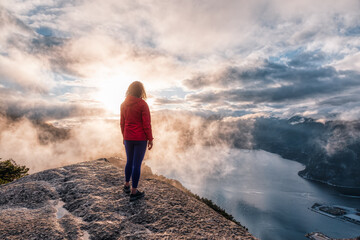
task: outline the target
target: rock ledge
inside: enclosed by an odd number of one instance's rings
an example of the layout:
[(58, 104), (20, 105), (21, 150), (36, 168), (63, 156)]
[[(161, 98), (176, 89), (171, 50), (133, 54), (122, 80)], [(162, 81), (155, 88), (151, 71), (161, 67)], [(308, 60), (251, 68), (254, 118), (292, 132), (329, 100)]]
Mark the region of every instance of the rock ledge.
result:
[(55, 169), (51, 169), (27, 176), (11, 183), (0, 186), (0, 239), (247, 239), (256, 239), (242, 227), (226, 219), (203, 203), (171, 185), (158, 179), (150, 173), (145, 171), (140, 182), (140, 187), (145, 190), (147, 196), (143, 199), (130, 204), (128, 195), (122, 192), (123, 177), (123, 166), (120, 159), (100, 159), (93, 161), (85, 162)]

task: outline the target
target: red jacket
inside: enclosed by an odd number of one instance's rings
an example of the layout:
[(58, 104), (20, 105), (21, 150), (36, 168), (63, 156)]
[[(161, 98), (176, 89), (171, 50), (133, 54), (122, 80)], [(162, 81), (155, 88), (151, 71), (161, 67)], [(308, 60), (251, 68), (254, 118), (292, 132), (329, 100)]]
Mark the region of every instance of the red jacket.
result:
[(149, 140), (149, 141), (153, 140), (151, 125), (151, 120), (149, 108), (147, 104), (143, 99), (139, 98), (129, 95), (121, 105), (121, 116), (120, 125), (124, 140), (134, 140), (138, 141)]

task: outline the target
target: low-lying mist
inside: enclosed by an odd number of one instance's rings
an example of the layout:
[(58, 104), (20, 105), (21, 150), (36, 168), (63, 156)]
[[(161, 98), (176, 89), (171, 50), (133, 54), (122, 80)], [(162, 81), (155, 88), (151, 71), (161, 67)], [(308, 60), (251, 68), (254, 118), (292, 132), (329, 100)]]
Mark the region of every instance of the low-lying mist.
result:
[[(125, 151), (122, 141), (123, 141), (119, 125), (119, 120), (73, 120), (71, 128), (58, 128), (40, 121), (29, 120), (25, 117), (16, 119), (0, 117), (0, 158), (5, 159), (12, 158), (18, 163), (30, 167), (30, 173), (61, 166), (102, 157), (109, 157), (114, 156), (125, 157)], [(242, 140), (237, 142), (244, 148), (252, 148), (251, 135), (252, 121), (243, 122), (243, 129), (239, 129), (232, 122), (225, 122), (220, 119), (208, 119), (188, 113), (167, 111), (153, 113), (152, 122), (154, 141), (154, 146), (151, 151), (147, 151), (145, 159), (152, 159), (158, 162), (181, 171), (181, 165), (192, 162), (193, 170), (201, 168), (195, 165), (196, 159), (203, 158), (208, 159), (208, 170), (218, 161), (219, 153), (224, 152), (232, 146), (234, 138)]]
[(4, 118), (0, 118), (0, 157), (3, 159), (13, 158), (18, 164), (25, 165), (30, 168), (30, 173), (32, 173), (47, 169), (107, 156), (122, 156), (122, 139), (121, 134), (116, 124), (103, 120), (89, 121), (81, 122), (71, 129), (59, 129), (43, 123), (34, 122), (24, 118), (14, 121)]
[[(199, 116), (188, 112), (170, 111), (160, 111), (152, 113), (152, 123), (154, 139), (154, 148), (146, 153), (145, 162), (150, 160), (152, 166), (166, 170), (166, 174), (174, 176), (189, 175), (200, 177), (211, 174), (219, 174), (218, 170), (227, 166), (223, 164), (232, 148), (243, 149), (259, 149), (278, 154), (285, 158), (297, 161), (305, 165), (305, 170), (301, 171), (301, 175), (307, 178), (344, 186), (360, 186), (360, 178), (357, 173), (360, 169), (360, 122), (342, 122), (336, 121), (323, 123), (312, 119), (297, 117), (289, 119), (268, 118), (264, 117), (256, 118), (223, 118), (215, 116), (209, 117)], [(24, 117), (15, 120), (8, 117), (0, 117), (0, 158), (5, 159), (12, 158), (18, 163), (30, 167), (30, 173), (83, 161), (104, 157), (118, 156), (125, 159), (125, 153), (118, 119), (112, 120), (101, 119), (95, 120), (73, 119), (71, 128), (58, 128), (40, 121), (30, 120)], [(242, 161), (242, 157), (238, 156), (238, 161)], [(226, 172), (225, 168), (219, 172)]]

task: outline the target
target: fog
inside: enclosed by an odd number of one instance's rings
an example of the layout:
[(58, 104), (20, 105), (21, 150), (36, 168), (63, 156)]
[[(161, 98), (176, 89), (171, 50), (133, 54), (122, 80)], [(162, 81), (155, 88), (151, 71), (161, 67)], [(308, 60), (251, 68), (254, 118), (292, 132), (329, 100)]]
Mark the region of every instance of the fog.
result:
[[(122, 136), (119, 125), (119, 119), (113, 119), (109, 120), (103, 119), (75, 118), (71, 120), (67, 119), (53, 121), (51, 125), (44, 124), (39, 120), (30, 120), (24, 116), (15, 120), (8, 117), (0, 117), (0, 158), (5, 159), (13, 158), (18, 164), (25, 165), (30, 168), (30, 173), (83, 161), (104, 157), (118, 156), (125, 159), (125, 151)], [(243, 121), (243, 131), (239, 131), (238, 126), (234, 123), (217, 119), (208, 119), (185, 112), (167, 111), (152, 113), (152, 123), (154, 139), (154, 148), (146, 153), (145, 162), (149, 159), (156, 161), (158, 165), (166, 165), (169, 169), (186, 170), (183, 166), (191, 164), (193, 172), (209, 173), (221, 160), (220, 154), (224, 154), (232, 146), (234, 139), (242, 139), (242, 147), (247, 148), (252, 148), (251, 133), (253, 121)], [(208, 163), (205, 170), (202, 163), (205, 159)], [(53, 125), (59, 126), (56, 129)]]
[[(102, 120), (87, 121), (79, 123), (67, 133), (65, 138), (61, 139), (53, 131), (40, 128), (36, 124), (25, 118), (20, 120), (12, 121), (1, 117), (0, 150), (0, 156), (2, 160), (11, 158), (19, 164), (24, 165), (30, 168), (30, 173), (32, 173), (51, 168), (58, 167), (74, 163), (90, 160), (102, 157), (119, 156), (123, 156), (122, 141), (121, 133), (115, 124)], [(50, 138), (50, 140), (43, 140)]]
[[(303, 174), (322, 181), (327, 181), (331, 180), (333, 184), (344, 184), (344, 186), (358, 186), (359, 155), (360, 151), (360, 124), (356, 122), (348, 122), (336, 121), (323, 123), (310, 119), (299, 117), (288, 119), (271, 118), (262, 116), (223, 118), (219, 116), (203, 116), (183, 111), (152, 111), (152, 124), (154, 140), (154, 146), (152, 150), (146, 152), (144, 162), (154, 167), (154, 172), (176, 177), (178, 179), (185, 179), (191, 176), (194, 181), (201, 181), (205, 177), (213, 174), (222, 175), (230, 170), (226, 162), (234, 148), (249, 150), (263, 150), (280, 155), (284, 158), (297, 161), (305, 165)], [(3, 160), (12, 158), (19, 164), (28, 166), (31, 173), (79, 162), (105, 157), (115, 157), (126, 158), (118, 117), (109, 119), (91, 116), (81, 116), (65, 119), (50, 121), (53, 125), (46, 124), (39, 119), (30, 120), (24, 116), (16, 118), (2, 116), (0, 128), (0, 156)], [(240, 155), (235, 158), (240, 162), (250, 157), (243, 155), (241, 150), (236, 152)]]
[[(184, 112), (179, 112), (167, 111), (156, 114), (153, 119), (154, 143), (154, 149), (148, 152), (149, 165), (153, 166), (155, 171), (166, 175), (177, 176), (181, 179), (191, 176), (194, 181), (199, 181), (208, 175), (213, 173), (219, 169), (226, 157), (233, 144), (234, 139), (242, 139), (242, 148), (252, 148), (252, 142), (251, 133), (253, 126), (253, 121), (242, 121), (243, 132), (236, 124), (218, 119), (210, 119)], [(226, 169), (223, 169), (222, 173), (226, 173)]]

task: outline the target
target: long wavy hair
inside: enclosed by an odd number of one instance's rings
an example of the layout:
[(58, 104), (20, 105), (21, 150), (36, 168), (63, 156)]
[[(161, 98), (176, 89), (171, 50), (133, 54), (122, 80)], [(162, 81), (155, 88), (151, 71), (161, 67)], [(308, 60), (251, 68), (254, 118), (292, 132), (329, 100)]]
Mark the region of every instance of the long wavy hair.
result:
[(126, 96), (130, 96), (129, 95), (136, 97), (141, 98), (144, 100), (146, 100), (147, 97), (145, 89), (142, 83), (138, 81), (135, 81), (130, 84), (126, 93)]

